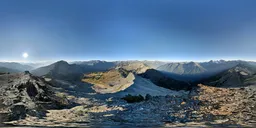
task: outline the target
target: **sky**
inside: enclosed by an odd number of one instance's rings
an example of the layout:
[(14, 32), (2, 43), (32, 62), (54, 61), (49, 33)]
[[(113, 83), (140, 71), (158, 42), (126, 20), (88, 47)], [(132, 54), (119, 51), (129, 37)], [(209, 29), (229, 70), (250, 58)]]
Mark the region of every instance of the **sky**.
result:
[[(197, 61), (223, 59), (233, 59), (256, 60), (256, 0), (144, 0), (0, 0), (0, 60), (5, 61), (35, 61), (58, 60), (155, 60), (178, 61), (188, 61), (192, 60)], [(27, 58), (22, 57), (23, 53), (29, 53)]]

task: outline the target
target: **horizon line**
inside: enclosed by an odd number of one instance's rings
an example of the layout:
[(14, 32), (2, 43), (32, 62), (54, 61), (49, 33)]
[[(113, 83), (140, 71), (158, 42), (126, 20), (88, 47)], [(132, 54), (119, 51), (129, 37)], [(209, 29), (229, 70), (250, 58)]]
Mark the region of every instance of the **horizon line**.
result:
[(96, 59), (90, 59), (86, 60), (88, 59), (80, 60), (71, 60), (59, 59), (57, 60), (53, 60), (37, 61), (33, 61), (11, 60), (0, 60), (0, 62), (5, 62), (9, 63), (13, 62), (20, 63), (46, 63), (62, 61), (62, 60), (70, 63), (71, 62), (75, 62), (92, 61), (104, 61), (108, 62), (123, 61), (151, 61), (168, 62), (201, 62), (218, 61), (222, 61), (220, 60), (229, 61), (243, 61), (256, 62), (256, 60), (252, 60), (240, 59), (219, 59), (203, 60), (199, 60), (201, 61), (195, 60), (164, 60), (158, 59), (160, 60), (154, 59), (135, 59), (119, 60), (112, 60)]

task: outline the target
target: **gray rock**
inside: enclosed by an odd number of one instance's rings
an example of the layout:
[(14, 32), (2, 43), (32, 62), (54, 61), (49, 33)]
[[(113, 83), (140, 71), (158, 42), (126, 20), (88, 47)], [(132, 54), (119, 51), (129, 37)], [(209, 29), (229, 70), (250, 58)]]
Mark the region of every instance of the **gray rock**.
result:
[[(57, 97), (52, 89), (51, 85), (50, 85), (40, 78), (38, 77), (33, 76), (28, 72), (24, 73), (12, 74), (8, 74), (0, 75), (0, 100), (2, 105), (0, 105), (0, 111), (1, 109), (5, 110), (9, 110), (9, 117), (7, 117), (11, 120), (16, 120), (20, 119), (25, 118), (27, 113), (28, 114), (34, 116), (41, 116), (45, 115), (46, 109), (53, 109), (60, 108), (64, 106), (68, 107), (70, 104), (68, 100), (62, 97)], [(10, 81), (11, 78), (11, 83)]]
[(149, 94), (148, 93), (145, 97), (145, 100), (151, 100), (152, 98), (153, 97)]
[(27, 110), (25, 105), (22, 103), (18, 103), (13, 105), (12, 105), (10, 109), (11, 112), (10, 115), (11, 120), (15, 120), (22, 119), (26, 117), (26, 110)]

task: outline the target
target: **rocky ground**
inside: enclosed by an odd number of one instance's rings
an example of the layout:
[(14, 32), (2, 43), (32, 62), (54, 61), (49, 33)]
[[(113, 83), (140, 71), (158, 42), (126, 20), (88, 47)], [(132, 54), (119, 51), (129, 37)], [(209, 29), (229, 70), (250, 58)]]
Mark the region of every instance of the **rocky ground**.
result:
[[(187, 94), (181, 95), (153, 96), (147, 95), (144, 101), (135, 103), (129, 103), (119, 98), (114, 98), (98, 99), (94, 97), (82, 97), (65, 92), (53, 92), (50, 90), (44, 89), (44, 86), (51, 87), (51, 85), (46, 85), (44, 80), (36, 79), (29, 74), (21, 74), (19, 75), (12, 75), (9, 77), (17, 77), (17, 79), (7, 79), (6, 76), (1, 76), (1, 100), (3, 101), (0, 105), (1, 110), (0, 119), (5, 124), (21, 126), (62, 126), (75, 127), (84, 126), (95, 127), (99, 126), (114, 127), (133, 127), (137, 126), (144, 127), (156, 127), (160, 126), (171, 127), (177, 126), (186, 127), (194, 126), (197, 127), (220, 126), (224, 127), (229, 126), (240, 127), (244, 126), (249, 127), (255, 127), (256, 121), (256, 103), (255, 99), (256, 89), (255, 85), (241, 88), (225, 88), (211, 87), (200, 84)], [(72, 103), (77, 105), (73, 107), (58, 108), (61, 104), (53, 99), (57, 98), (60, 101), (64, 101), (70, 105)], [(7, 116), (15, 115), (20, 119), (2, 119)], [(38, 108), (38, 106), (42, 106), (47, 103), (56, 106), (48, 108), (44, 107)], [(31, 114), (30, 111), (34, 111), (38, 113), (43, 111), (45, 115), (40, 116), (35, 114)], [(49, 101), (40, 100), (40, 95), (44, 95), (44, 97), (49, 98)], [(36, 93), (31, 93), (33, 89), (32, 85), (37, 89)], [(23, 84), (28, 82), (29, 79), (32, 84)], [(48, 94), (46, 91), (52, 92)], [(22, 97), (17, 99), (17, 96)], [(9, 108), (6, 104), (9, 103)], [(17, 88), (12, 85), (18, 86)]]
[(221, 120), (225, 121), (222, 123), (231, 124), (240, 124), (247, 125), (252, 126), (250, 125), (255, 125), (256, 121), (256, 89), (255, 85), (242, 88), (220, 88), (212, 87), (201, 85), (199, 85), (198, 96), (192, 97), (197, 100), (201, 101), (200, 109), (200, 113), (201, 113), (205, 116), (207, 120)]
[(39, 118), (44, 117), (48, 109), (59, 109), (69, 107), (73, 106), (72, 105), (68, 100), (61, 97), (57, 96), (53, 90), (52, 86), (39, 77), (32, 76), (29, 72), (24, 72), (26, 73), (10, 74), (4, 74), (0, 75), (0, 111), (0, 123), (4, 122), (4, 121), (24, 119), (27, 115), (39, 117)]
[(118, 99), (96, 100), (88, 99), (88, 101), (82, 105), (74, 107), (70, 109), (56, 110), (49, 110), (45, 118), (41, 118), (29, 116), (22, 120), (9, 122), (10, 124), (21, 125), (51, 126), (124, 126), (143, 126), (147, 127), (162, 126), (170, 127), (177, 126), (235, 126), (233, 127), (244, 126), (251, 127), (255, 126), (255, 91), (253, 91), (249, 88), (243, 89), (228, 89), (209, 87), (203, 85), (199, 85), (199, 88), (188, 95), (180, 97), (170, 96), (161, 96), (149, 97), (143, 102), (129, 104), (122, 100)]

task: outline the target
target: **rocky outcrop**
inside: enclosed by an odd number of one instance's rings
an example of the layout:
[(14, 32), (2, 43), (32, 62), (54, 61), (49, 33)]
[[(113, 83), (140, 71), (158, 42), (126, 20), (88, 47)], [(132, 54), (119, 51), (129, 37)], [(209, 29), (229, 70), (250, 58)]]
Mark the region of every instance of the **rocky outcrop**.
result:
[(7, 119), (7, 117), (3, 120), (16, 120), (20, 119), (25, 118), (27, 114), (33, 116), (40, 117), (44, 116), (47, 109), (51, 109), (58, 108), (67, 107), (70, 105), (68, 101), (66, 99), (59, 97), (56, 96), (50, 84), (49, 84), (42, 79), (38, 77), (33, 76), (28, 72), (24, 72), (26, 73), (10, 74), (6, 74), (0, 75), (0, 102), (1, 100), (0, 107), (0, 115), (6, 113), (7, 113), (8, 117)]

